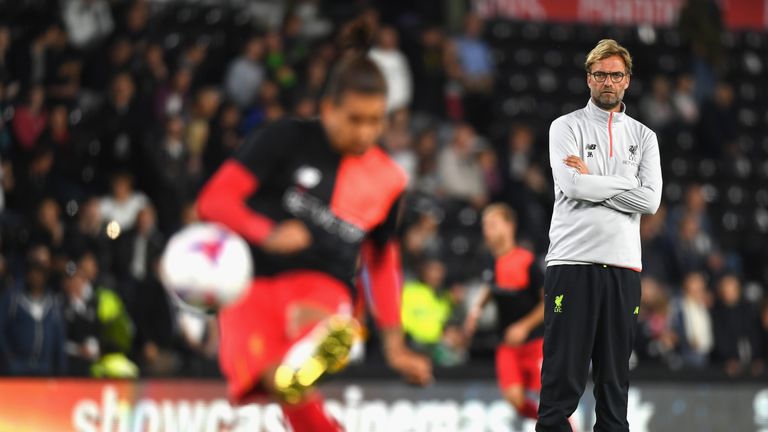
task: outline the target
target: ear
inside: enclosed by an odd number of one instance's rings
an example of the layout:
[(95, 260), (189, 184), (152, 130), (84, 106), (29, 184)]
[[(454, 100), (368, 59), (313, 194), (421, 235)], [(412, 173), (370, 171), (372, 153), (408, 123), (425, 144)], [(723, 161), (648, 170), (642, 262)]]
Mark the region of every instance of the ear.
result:
[(321, 100), (319, 110), (321, 117), (326, 117), (332, 114), (334, 110), (334, 103), (331, 98), (326, 97)]

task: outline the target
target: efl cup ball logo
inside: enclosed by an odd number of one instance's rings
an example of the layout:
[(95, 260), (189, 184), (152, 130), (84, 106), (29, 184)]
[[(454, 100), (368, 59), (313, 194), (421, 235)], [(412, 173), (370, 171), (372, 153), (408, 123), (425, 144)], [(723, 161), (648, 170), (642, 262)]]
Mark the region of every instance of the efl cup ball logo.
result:
[(161, 279), (167, 290), (188, 304), (206, 309), (217, 308), (232, 303), (241, 297), (248, 287), (253, 274), (251, 254), (247, 243), (235, 233), (220, 225), (203, 223), (192, 225), (175, 234), (170, 240), (163, 254), (161, 262)]

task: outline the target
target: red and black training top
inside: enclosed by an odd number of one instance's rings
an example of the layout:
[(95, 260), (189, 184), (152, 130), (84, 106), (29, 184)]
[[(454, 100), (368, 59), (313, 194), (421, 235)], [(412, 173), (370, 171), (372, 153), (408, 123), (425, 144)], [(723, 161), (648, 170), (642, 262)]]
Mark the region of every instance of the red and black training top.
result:
[[(526, 316), (536, 307), (541, 300), (541, 290), (543, 286), (544, 275), (535, 262), (535, 255), (528, 250), (516, 247), (505, 254), (495, 259), (489, 258), (487, 267), (483, 272), (482, 277), (484, 281), (491, 289), (492, 297), (497, 309), (497, 332), (502, 341), (507, 327)], [(540, 324), (530, 332), (527, 341), (543, 336), (544, 332), (543, 324)]]
[[(353, 287), (360, 257), (366, 269), (376, 317), (381, 325), (399, 325), (400, 286), (401, 276), (399, 252), (394, 236), (400, 199), (407, 183), (406, 174), (376, 145), (361, 156), (341, 155), (332, 148), (322, 124), (317, 120), (284, 119), (268, 126), (251, 136), (231, 159), (226, 161), (202, 190), (197, 205), (201, 218), (222, 223), (242, 235), (253, 247), (256, 275), (273, 275), (292, 270), (313, 270), (326, 273)], [(312, 244), (308, 249), (291, 256), (267, 254), (258, 247), (269, 235), (275, 224), (288, 219), (300, 219), (312, 233)]]

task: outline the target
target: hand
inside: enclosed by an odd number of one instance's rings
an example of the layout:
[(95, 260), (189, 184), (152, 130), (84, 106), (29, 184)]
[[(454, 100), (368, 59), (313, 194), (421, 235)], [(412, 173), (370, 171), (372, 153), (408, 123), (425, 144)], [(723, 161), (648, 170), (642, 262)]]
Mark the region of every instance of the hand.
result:
[(589, 174), (589, 170), (586, 163), (579, 157), (574, 155), (569, 155), (565, 160), (564, 158), (564, 163), (568, 166), (576, 169), (581, 174)]
[(312, 239), (311, 234), (305, 224), (297, 219), (292, 219), (279, 223), (273, 230), (266, 240), (262, 243), (261, 248), (268, 253), (286, 255), (294, 254), (306, 249), (311, 245)]
[(407, 382), (418, 385), (424, 386), (432, 382), (432, 362), (426, 357), (416, 353), (407, 348), (400, 330), (391, 329), (383, 331), (384, 345), (384, 351), (387, 362), (391, 368), (400, 373)]
[(473, 308), (469, 313), (464, 323), (463, 329), (465, 337), (470, 338), (475, 332), (477, 328), (477, 324), (480, 318), (481, 312)]
[(725, 371), (728, 376), (735, 376), (741, 373), (742, 371), (742, 367), (739, 361), (737, 360), (728, 360), (725, 364)]
[(517, 346), (525, 342), (526, 338), (528, 337), (529, 331), (528, 327), (524, 324), (520, 323), (516, 323), (511, 325), (507, 328), (505, 332), (504, 343), (511, 346)]

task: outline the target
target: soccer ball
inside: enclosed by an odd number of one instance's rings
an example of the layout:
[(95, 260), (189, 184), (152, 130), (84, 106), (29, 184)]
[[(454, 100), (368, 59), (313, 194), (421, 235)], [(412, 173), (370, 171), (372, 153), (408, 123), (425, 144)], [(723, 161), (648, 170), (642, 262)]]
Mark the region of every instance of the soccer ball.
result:
[(223, 226), (209, 223), (197, 223), (186, 227), (172, 236), (162, 256), (160, 266), (160, 276), (163, 284), (169, 292), (191, 306), (206, 309), (215, 309), (229, 304), (239, 299), (246, 291), (253, 275), (252, 257), (248, 245), (240, 236)]

